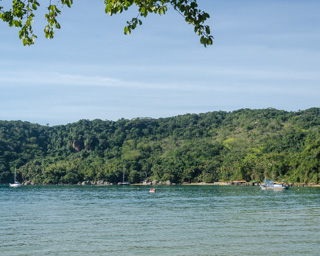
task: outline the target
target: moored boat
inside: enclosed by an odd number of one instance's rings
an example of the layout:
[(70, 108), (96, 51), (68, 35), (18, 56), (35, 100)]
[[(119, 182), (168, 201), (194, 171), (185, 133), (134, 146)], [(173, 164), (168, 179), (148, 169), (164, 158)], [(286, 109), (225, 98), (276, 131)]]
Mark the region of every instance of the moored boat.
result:
[(290, 188), (288, 187), (290, 186), (286, 185), (282, 182), (278, 182), (270, 181), (265, 178), (265, 180), (264, 184), (260, 184), (261, 189), (264, 190), (282, 190)]
[(130, 185), (130, 182), (129, 181), (125, 181), (125, 173), (123, 170), (123, 179), (121, 183), (119, 184), (122, 185)]
[(12, 187), (19, 187), (23, 185), (19, 182), (17, 181), (13, 183), (9, 183), (9, 186)]
[(22, 184), (16, 180), (16, 170), (15, 168), (14, 178), (14, 182), (13, 183), (9, 183), (9, 186), (12, 187), (18, 187), (22, 186)]

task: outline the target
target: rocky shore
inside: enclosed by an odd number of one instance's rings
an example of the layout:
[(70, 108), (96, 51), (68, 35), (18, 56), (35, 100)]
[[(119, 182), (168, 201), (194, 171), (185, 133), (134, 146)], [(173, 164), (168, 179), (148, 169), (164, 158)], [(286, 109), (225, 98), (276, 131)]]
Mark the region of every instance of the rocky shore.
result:
[[(136, 185), (140, 186), (147, 185), (154, 185), (152, 186), (159, 185), (165, 185), (169, 186), (180, 185), (199, 186), (203, 185), (212, 186), (258, 186), (261, 184), (256, 182), (236, 181), (226, 182), (222, 182), (204, 183), (206, 182), (192, 183), (187, 182), (179, 183), (174, 183), (169, 180), (165, 182), (157, 181), (158, 180), (154, 180), (152, 181), (145, 182), (139, 183), (133, 183), (129, 185)], [(76, 184), (38, 184), (31, 181), (27, 181), (23, 182), (23, 185), (31, 185), (29, 186), (36, 185), (75, 185), (86, 186), (90, 185), (97, 186), (104, 186), (121, 185), (121, 182), (117, 183), (114, 183), (101, 180), (99, 181), (92, 181), (86, 180), (88, 181), (79, 182)], [(286, 184), (292, 187), (320, 187), (320, 184), (306, 183), (290, 183)]]

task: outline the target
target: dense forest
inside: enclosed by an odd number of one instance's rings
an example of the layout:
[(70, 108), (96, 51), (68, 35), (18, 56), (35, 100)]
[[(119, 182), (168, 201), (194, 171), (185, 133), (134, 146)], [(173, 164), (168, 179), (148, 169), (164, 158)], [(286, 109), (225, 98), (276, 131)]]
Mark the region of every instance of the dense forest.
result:
[(175, 183), (188, 182), (206, 182), (240, 180), (260, 182), (266, 176), (270, 179), (304, 183), (319, 183), (320, 175), (320, 108), (312, 108), (304, 111), (288, 112), (270, 108), (259, 110), (243, 109), (231, 112), (218, 111), (200, 114), (189, 114), (168, 118), (153, 119), (149, 118), (121, 119), (117, 121), (81, 120), (75, 123), (50, 127), (21, 121), (0, 121), (0, 183), (8, 183), (12, 181), (15, 168), (17, 173), (17, 179), (21, 182), (29, 181), (38, 184), (74, 184), (84, 181), (103, 181), (115, 183), (121, 181), (125, 172), (125, 179), (133, 183), (156, 180), (164, 182), (168, 180)]

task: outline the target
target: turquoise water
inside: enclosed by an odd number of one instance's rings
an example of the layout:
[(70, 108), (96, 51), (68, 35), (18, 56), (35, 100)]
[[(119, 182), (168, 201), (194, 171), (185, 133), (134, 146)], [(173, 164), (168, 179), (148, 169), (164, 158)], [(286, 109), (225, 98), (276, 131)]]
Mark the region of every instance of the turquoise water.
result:
[(292, 188), (286, 191), (261, 191), (259, 187), (180, 186), (159, 186), (154, 194), (148, 193), (149, 187), (121, 186), (98, 187), (90, 186), (26, 186), (19, 188), (10, 188), (6, 186), (0, 186), (0, 256), (37, 255), (55, 255), (59, 256), (82, 255), (250, 255), (319, 255), (320, 243), (320, 188)]

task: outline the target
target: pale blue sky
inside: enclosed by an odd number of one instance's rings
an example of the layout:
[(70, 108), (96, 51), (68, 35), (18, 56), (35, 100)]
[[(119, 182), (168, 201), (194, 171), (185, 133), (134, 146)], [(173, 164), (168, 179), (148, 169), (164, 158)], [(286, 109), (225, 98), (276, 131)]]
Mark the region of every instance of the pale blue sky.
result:
[(1, 22), (0, 59), (0, 120), (20, 120), (52, 125), (69, 123), (84, 119), (117, 120), (121, 118), (150, 117), (155, 118), (173, 116), (188, 113), (200, 113), (220, 110), (229, 111), (245, 108), (257, 109), (270, 107), (291, 111), (303, 110), (312, 107), (319, 107), (320, 91), (320, 0), (198, 0), (199, 8), (206, 11), (211, 15), (209, 24), (215, 38), (214, 45), (207, 48), (200, 45), (198, 36), (194, 34), (192, 26), (185, 23), (182, 17), (173, 10), (162, 16), (151, 15), (128, 37), (122, 33), (127, 20), (136, 15), (135, 10), (111, 17), (105, 14), (102, 0), (89, 1), (77, 0), (71, 9), (64, 8), (59, 19), (62, 29), (57, 31), (54, 40), (46, 40), (43, 35), (44, 19), (39, 13), (34, 23), (38, 38), (32, 47), (24, 47), (18, 37), (18, 31)]

